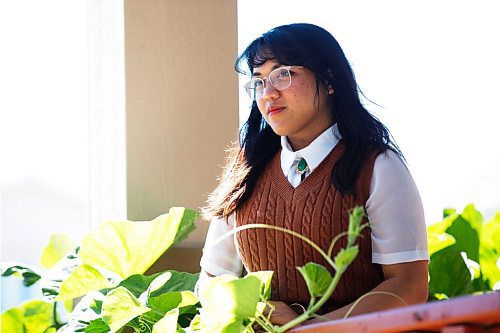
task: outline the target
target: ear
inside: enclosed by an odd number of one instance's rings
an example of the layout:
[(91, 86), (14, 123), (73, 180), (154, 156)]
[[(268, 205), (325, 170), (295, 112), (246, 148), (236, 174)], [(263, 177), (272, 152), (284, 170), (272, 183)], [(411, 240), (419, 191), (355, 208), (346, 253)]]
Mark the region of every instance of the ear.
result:
[[(332, 95), (334, 93), (335, 89), (329, 84), (327, 79), (325, 79), (325, 81), (327, 88), (328, 95)], [(331, 69), (329, 69), (327, 70), (328, 78), (330, 81), (331, 83), (333, 80), (333, 74)]]

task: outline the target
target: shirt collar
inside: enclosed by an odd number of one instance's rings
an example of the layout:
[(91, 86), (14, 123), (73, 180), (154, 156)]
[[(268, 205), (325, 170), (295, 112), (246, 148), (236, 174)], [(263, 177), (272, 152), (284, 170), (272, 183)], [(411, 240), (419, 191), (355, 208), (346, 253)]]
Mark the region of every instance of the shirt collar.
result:
[(308, 164), (311, 172), (316, 168), (336, 145), (340, 141), (341, 137), (337, 124), (335, 123), (321, 134), (310, 144), (301, 150), (293, 151), (285, 135), (281, 137), (281, 144), (282, 148), (281, 153), (281, 165), (284, 175), (287, 176), (291, 169), (296, 158), (303, 157)]

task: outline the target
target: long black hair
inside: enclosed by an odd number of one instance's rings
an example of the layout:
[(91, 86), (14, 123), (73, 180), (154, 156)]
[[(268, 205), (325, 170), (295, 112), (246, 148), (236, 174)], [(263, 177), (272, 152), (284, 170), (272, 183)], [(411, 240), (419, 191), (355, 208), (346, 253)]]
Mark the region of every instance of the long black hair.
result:
[[(333, 88), (334, 93), (329, 95), (332, 115), (341, 135), (346, 148), (345, 152), (335, 165), (332, 172), (332, 182), (337, 189), (343, 193), (355, 194), (355, 184), (363, 163), (370, 154), (384, 152), (388, 149), (395, 151), (398, 155), (402, 155), (386, 127), (363, 106), (360, 97), (362, 93), (357, 84), (351, 67), (337, 40), (326, 30), (313, 24), (298, 23), (275, 27), (253, 41), (236, 60), (235, 70), (240, 73), (246, 73), (241, 66), (245, 62), (252, 75), (254, 69), (271, 60), (282, 65), (297, 65), (305, 67), (316, 75), (316, 93), (319, 97), (319, 90), (322, 85)], [(240, 141), (238, 147), (233, 147), (219, 185), (209, 197), (208, 206), (204, 209), (205, 217), (214, 216), (224, 217), (230, 214), (249, 196), (259, 176), (269, 161), (280, 149), (280, 138), (265, 121), (260, 112), (255, 101), (253, 101), (249, 117), (240, 132)]]

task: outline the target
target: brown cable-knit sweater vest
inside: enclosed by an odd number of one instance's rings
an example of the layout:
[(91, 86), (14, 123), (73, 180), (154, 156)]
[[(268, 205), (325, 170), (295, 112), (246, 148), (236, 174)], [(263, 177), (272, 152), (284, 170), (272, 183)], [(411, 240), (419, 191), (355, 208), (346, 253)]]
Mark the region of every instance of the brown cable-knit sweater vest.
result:
[[(365, 206), (368, 197), (375, 157), (374, 153), (363, 166), (356, 184), (358, 196), (340, 193), (331, 182), (331, 172), (336, 162), (343, 153), (345, 147), (341, 141), (311, 174), (296, 188), (291, 185), (283, 174), (280, 164), (280, 152), (274, 156), (258, 180), (250, 197), (236, 211), (237, 226), (253, 223), (260, 223), (282, 227), (300, 233), (309, 238), (326, 252), (333, 238), (341, 232), (347, 231), (349, 211), (356, 205)], [(297, 238), (279, 231), (253, 228), (239, 232), (237, 238), (239, 252), (244, 265), (249, 271), (274, 270), (271, 299), (282, 301), (288, 304), (299, 303), (305, 306), (309, 304), (310, 296), (304, 281), (296, 267), (302, 266), (309, 262), (318, 263), (328, 268), (333, 275), (334, 271), (319, 254), (309, 245)], [(381, 266), (372, 263), (371, 233), (370, 228), (365, 228), (357, 242), (360, 252), (355, 260), (343, 275), (335, 291), (326, 305), (330, 309), (338, 308), (351, 302), (372, 289), (384, 280)], [(343, 236), (335, 245), (333, 256), (342, 248), (346, 246), (347, 238)]]

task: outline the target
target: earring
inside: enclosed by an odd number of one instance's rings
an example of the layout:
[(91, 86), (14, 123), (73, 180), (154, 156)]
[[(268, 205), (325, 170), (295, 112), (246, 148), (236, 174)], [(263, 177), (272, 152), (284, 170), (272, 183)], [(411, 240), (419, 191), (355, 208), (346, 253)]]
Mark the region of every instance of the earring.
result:
[(332, 95), (334, 92), (334, 90), (332, 86), (330, 85), (328, 85), (327, 88), (328, 95)]

